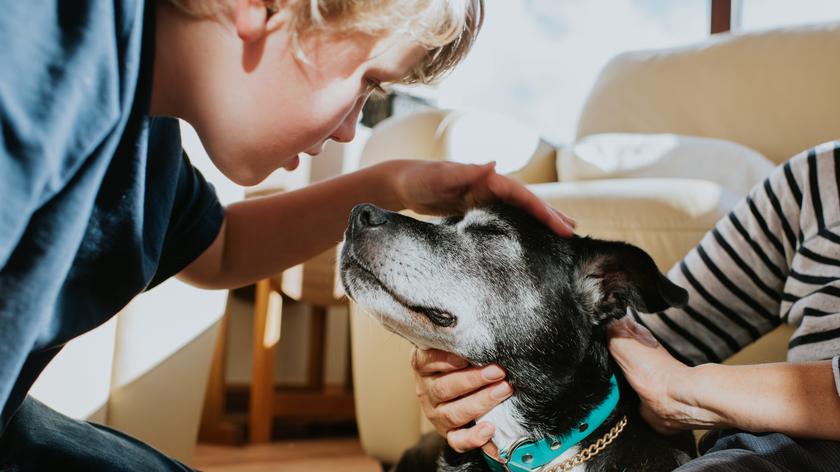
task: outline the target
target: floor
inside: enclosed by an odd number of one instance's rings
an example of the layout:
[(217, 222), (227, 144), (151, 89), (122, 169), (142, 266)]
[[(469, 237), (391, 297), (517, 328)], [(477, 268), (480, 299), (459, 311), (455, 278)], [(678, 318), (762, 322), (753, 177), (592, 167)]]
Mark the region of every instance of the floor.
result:
[(365, 455), (357, 438), (285, 440), (268, 444), (239, 447), (198, 444), (191, 466), (206, 472), (249, 472), (282, 470), (284, 472), (317, 472), (321, 471), (342, 472), (382, 472), (380, 464)]

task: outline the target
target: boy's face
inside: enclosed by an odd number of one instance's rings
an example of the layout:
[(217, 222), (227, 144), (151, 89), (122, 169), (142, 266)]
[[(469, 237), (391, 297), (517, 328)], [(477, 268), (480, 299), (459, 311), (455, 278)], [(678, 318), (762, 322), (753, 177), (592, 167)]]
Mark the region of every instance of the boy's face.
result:
[(183, 116), (195, 126), (211, 158), (219, 169), (235, 182), (245, 185), (257, 184), (278, 167), (293, 169), (298, 165), (298, 153), (318, 154), (327, 139), (345, 143), (353, 139), (360, 112), (373, 84), (398, 81), (420, 62), (426, 50), (410, 38), (394, 36), (376, 38), (360, 34), (342, 36), (315, 34), (303, 39), (302, 46), (309, 63), (304, 63), (295, 57), (286, 28), (280, 28), (255, 41), (229, 41), (226, 50), (200, 51), (201, 59), (213, 66), (201, 68), (204, 76), (191, 77), (187, 111)]

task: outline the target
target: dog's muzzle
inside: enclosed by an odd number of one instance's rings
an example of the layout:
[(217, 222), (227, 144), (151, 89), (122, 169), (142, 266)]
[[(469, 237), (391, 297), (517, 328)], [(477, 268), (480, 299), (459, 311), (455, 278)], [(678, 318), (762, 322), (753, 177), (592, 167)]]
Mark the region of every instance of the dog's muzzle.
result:
[[(389, 230), (394, 232), (400, 224), (400, 218), (405, 218), (398, 214), (387, 211), (368, 203), (364, 203), (355, 206), (351, 211), (347, 231), (345, 237), (345, 245), (353, 246), (363, 240), (374, 241), (382, 237), (382, 233), (377, 237), (376, 232)], [(458, 319), (450, 313), (436, 308), (417, 305), (409, 301), (384, 284), (366, 265), (357, 255), (352, 255), (354, 249), (345, 247), (349, 252), (346, 257), (376, 283), (396, 301), (410, 310), (422, 314), (434, 324), (445, 328), (454, 327)], [(345, 283), (346, 290), (348, 284)]]

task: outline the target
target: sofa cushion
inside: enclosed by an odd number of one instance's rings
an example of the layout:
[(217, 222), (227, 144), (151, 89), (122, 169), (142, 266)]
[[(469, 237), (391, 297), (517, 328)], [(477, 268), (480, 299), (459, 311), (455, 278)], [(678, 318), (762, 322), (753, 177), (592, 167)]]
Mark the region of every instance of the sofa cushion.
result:
[(751, 187), (768, 175), (774, 167), (773, 163), (756, 151), (740, 144), (722, 139), (663, 134), (608, 133), (588, 136), (574, 145), (559, 152), (557, 161), (558, 181), (572, 181), (623, 178), (688, 178), (712, 181), (739, 195), (746, 195)]
[(576, 140), (589, 135), (608, 132), (671, 133), (722, 138), (741, 143), (757, 150), (777, 164), (810, 147), (838, 138), (840, 115), (837, 111), (840, 95), (837, 79), (840, 73), (840, 21), (828, 24), (801, 26), (742, 34), (718, 34), (696, 45), (657, 50), (626, 52), (611, 60), (601, 72), (579, 116)]

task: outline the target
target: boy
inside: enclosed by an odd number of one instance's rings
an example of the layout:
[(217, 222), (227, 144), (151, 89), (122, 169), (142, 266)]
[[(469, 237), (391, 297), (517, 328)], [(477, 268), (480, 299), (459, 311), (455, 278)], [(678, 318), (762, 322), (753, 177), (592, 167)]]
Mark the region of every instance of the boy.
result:
[[(370, 91), (385, 82), (429, 82), (452, 68), (466, 54), (481, 25), (482, 0), (395, 1), (295, 0), (266, 2), (262, 0), (76, 1), (44, 0), (40, 2), (11, 2), (0, 19), (0, 37), (5, 47), (0, 62), (0, 320), (0, 470), (183, 470), (187, 467), (122, 434), (103, 427), (68, 419), (25, 396), (39, 373), (66, 341), (103, 323), (138, 293), (175, 274), (201, 287), (238, 287), (305, 260), (339, 241), (350, 207), (367, 200), (388, 208), (440, 213), (456, 212), (474, 204), (500, 198), (526, 208), (561, 234), (570, 234), (569, 221), (552, 212), (523, 187), (494, 173), (493, 167), (407, 161), (393, 161), (283, 195), (220, 207), (213, 191), (182, 152), (175, 116), (192, 123), (216, 166), (237, 184), (256, 184), (277, 167), (295, 169), (300, 151), (316, 155), (326, 140), (351, 141), (360, 111)], [(250, 248), (270, 245), (278, 249), (257, 255)]]

